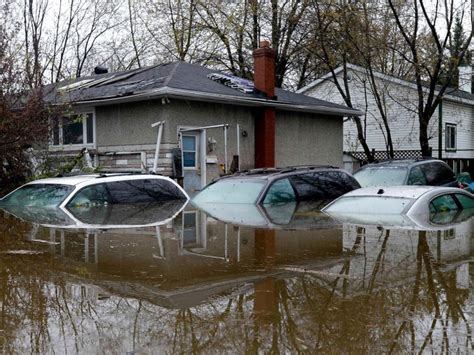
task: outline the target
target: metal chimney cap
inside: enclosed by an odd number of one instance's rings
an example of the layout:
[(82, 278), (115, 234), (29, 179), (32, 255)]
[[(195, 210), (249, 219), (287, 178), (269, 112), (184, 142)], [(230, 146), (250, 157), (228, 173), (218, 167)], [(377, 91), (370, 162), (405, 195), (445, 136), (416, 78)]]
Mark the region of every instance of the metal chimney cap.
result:
[(94, 74), (104, 74), (108, 73), (108, 68), (107, 68), (103, 66), (96, 66), (94, 69)]

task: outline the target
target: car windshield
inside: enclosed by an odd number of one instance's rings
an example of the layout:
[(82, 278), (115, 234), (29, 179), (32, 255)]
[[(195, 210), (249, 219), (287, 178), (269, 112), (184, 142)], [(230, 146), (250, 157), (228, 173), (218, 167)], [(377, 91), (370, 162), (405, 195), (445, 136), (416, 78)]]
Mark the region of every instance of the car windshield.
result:
[(58, 206), (74, 188), (74, 186), (57, 184), (30, 184), (22, 187), (11, 193), (1, 200), (0, 201), (0, 205), (15, 206), (30, 206), (49, 207)]
[(368, 168), (362, 169), (358, 171), (353, 175), (362, 187), (379, 186), (391, 186), (404, 185), (407, 174), (407, 168), (401, 167), (375, 167), (373, 168)]
[(193, 202), (198, 204), (203, 203), (255, 203), (265, 184), (265, 181), (254, 179), (223, 179), (207, 187), (194, 197)]
[(341, 198), (330, 205), (323, 211), (333, 213), (355, 213), (353, 212), (368, 214), (397, 214), (402, 213), (407, 206), (413, 201), (413, 199), (396, 197), (372, 196), (347, 196)]

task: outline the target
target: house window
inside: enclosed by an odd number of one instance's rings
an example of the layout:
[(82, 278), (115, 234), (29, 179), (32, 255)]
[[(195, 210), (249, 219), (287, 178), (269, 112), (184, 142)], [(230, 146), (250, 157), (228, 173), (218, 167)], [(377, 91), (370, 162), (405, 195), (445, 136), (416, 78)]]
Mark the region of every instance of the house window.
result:
[(72, 145), (90, 145), (94, 144), (94, 121), (92, 113), (87, 113), (83, 114), (72, 115), (60, 118), (57, 122), (54, 123), (52, 130), (51, 138), (53, 146)]
[(193, 135), (183, 135), (182, 138), (182, 148), (183, 160), (182, 158), (184, 168), (196, 168), (197, 153), (196, 144), (196, 139), (197, 137)]
[(454, 124), (446, 123), (445, 130), (446, 137), (445, 138), (445, 144), (446, 150), (456, 150), (457, 148), (457, 126)]

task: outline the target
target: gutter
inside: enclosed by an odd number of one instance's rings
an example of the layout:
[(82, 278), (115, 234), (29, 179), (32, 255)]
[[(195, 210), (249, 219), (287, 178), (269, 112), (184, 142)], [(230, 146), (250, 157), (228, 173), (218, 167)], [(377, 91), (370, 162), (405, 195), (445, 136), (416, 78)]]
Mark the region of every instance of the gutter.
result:
[(115, 103), (121, 103), (141, 101), (149, 99), (156, 99), (164, 97), (173, 98), (194, 100), (195, 101), (216, 102), (234, 105), (252, 107), (271, 107), (279, 110), (304, 112), (326, 114), (337, 116), (361, 116), (365, 113), (355, 109), (331, 107), (320, 105), (301, 105), (273, 100), (268, 100), (257, 98), (246, 98), (235, 96), (199, 92), (190, 90), (178, 89), (167, 87), (166, 87), (122, 97), (117, 97), (93, 100), (78, 101), (72, 104), (79, 106), (103, 106)]

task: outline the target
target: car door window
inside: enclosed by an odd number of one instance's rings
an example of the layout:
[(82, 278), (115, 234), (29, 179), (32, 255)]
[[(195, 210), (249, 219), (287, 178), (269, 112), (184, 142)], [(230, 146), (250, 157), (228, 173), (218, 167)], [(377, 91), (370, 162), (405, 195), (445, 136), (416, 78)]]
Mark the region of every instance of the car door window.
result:
[(106, 187), (106, 183), (100, 183), (102, 184), (97, 184), (86, 187), (79, 191), (68, 204), (68, 206), (77, 207), (84, 207), (97, 206), (104, 205), (110, 202), (110, 196)]
[(119, 204), (139, 203), (146, 202), (164, 201), (185, 198), (180, 189), (171, 182), (164, 179), (141, 179), (137, 180), (117, 181), (97, 184), (86, 187), (76, 194), (76, 196), (69, 202), (68, 206), (92, 206), (103, 205), (108, 203)]
[(340, 172), (334, 172), (336, 178), (340, 180), (343, 184), (344, 185), (343, 189), (343, 193), (345, 193), (361, 187), (357, 180), (349, 174), (343, 171), (338, 171)]
[(172, 182), (162, 179), (142, 179), (138, 180), (131, 180), (106, 183), (108, 191), (110, 195), (112, 203), (132, 203), (149, 202), (170, 200), (180, 198), (185, 198), (181, 191)]
[(459, 209), (457, 204), (452, 195), (442, 195), (432, 200), (430, 204), (430, 212), (447, 212), (457, 210)]
[(463, 194), (455, 194), (455, 196), (462, 207), (464, 209), (474, 208), (474, 198), (471, 197)]
[(428, 185), (437, 186), (446, 185), (456, 180), (454, 174), (450, 168), (443, 164), (438, 162), (430, 162), (432, 163), (422, 164), (421, 168), (425, 174)]
[(419, 166), (414, 166), (410, 171), (409, 177), (407, 183), (409, 185), (427, 185), (427, 181), (425, 176), (422, 170)]
[(343, 173), (336, 171), (321, 171), (299, 175), (295, 175), (290, 177), (292, 183), (296, 190), (298, 196), (298, 200), (303, 201), (321, 199), (335, 198), (340, 196), (347, 192), (359, 187), (359, 186), (356, 182), (349, 183), (342, 175)]
[(284, 179), (276, 180), (268, 189), (264, 199), (264, 204), (269, 204), (287, 202), (292, 202), (296, 200), (295, 192), (289, 180), (286, 178)]

